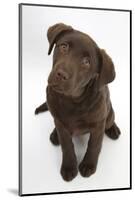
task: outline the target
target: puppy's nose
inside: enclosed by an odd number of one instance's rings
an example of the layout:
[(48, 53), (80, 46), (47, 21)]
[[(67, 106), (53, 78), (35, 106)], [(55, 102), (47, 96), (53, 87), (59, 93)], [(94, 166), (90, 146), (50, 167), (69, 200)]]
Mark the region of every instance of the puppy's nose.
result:
[(65, 81), (68, 80), (69, 76), (68, 73), (61, 69), (59, 69), (56, 73), (56, 78), (59, 80)]

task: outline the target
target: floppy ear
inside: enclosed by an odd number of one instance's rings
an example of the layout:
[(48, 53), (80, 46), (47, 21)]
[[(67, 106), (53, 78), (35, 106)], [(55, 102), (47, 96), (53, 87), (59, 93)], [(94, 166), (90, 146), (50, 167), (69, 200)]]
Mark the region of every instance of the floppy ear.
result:
[(101, 66), (99, 66), (100, 68), (98, 79), (98, 85), (100, 89), (102, 86), (107, 84), (111, 82), (115, 79), (115, 72), (114, 65), (111, 58), (108, 55), (105, 51), (106, 50), (101, 49), (100, 51), (101, 61)]
[(70, 26), (68, 26), (62, 23), (57, 23), (59, 24), (56, 24), (52, 26), (48, 29), (47, 36), (49, 43), (49, 47), (48, 54), (49, 56), (51, 52), (55, 42), (56, 42), (59, 36), (64, 33), (70, 31), (71, 31), (74, 29)]

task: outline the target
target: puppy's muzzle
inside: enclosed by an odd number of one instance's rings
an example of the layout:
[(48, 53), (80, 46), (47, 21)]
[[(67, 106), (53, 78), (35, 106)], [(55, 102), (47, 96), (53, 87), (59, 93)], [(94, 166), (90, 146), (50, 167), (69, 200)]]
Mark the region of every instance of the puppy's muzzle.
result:
[(62, 69), (58, 69), (55, 73), (55, 76), (56, 80), (60, 82), (64, 82), (68, 80), (69, 79), (69, 75), (67, 71), (66, 73), (66, 71)]

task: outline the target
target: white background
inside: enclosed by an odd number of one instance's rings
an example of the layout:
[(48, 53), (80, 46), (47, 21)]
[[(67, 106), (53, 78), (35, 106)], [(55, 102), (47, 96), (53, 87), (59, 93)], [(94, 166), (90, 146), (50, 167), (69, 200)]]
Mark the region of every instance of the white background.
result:
[[(1, 133), (0, 146), (0, 156), (1, 160), (0, 167), (0, 195), (1, 199), (8, 199), (6, 198), (14, 199), (18, 199), (17, 195), (18, 179), (18, 106), (17, 108), (18, 102), (18, 64), (17, 60), (18, 58), (18, 47), (17, 49), (18, 41), (18, 10), (17, 3), (21, 1), (5, 1), (1, 2), (1, 13), (0, 11), (1, 29), (0, 45), (1, 65), (0, 81), (1, 101), (1, 128), (0, 135)], [(134, 189), (131, 191), (122, 191), (93, 193), (75, 194), (61, 195), (54, 196), (29, 197), (25, 197), (31, 199), (35, 198), (42, 199), (42, 198), (53, 199), (57, 198), (62, 199), (69, 199), (67, 198), (76, 199), (81, 198), (90, 199), (88, 198), (97, 199), (121, 199), (128, 199), (126, 198), (132, 199), (135, 192)], [(117, 1), (115, 0), (111, 2), (106, 0), (99, 1), (93, 0), (95, 1), (85, 1), (86, 6), (114, 8), (134, 9), (133, 1)], [(73, 5), (78, 5), (83, 6), (83, 2), (69, 1), (61, 1), (63, 2), (57, 0), (58, 4)], [(52, 3), (56, 4), (56, 1), (32, 1), (32, 3)], [(134, 144), (133, 146), (133, 154), (134, 152)], [(26, 2), (31, 2), (30, 0)], [(134, 177), (134, 172), (132, 176)], [(134, 15), (133, 20), (134, 22)], [(133, 64), (134, 66), (134, 59)], [(134, 75), (134, 68), (133, 73)], [(134, 126), (133, 131), (134, 133)], [(134, 141), (134, 134), (133, 139)], [(134, 28), (133, 31), (134, 34)], [(134, 45), (134, 39), (133, 42)], [(134, 164), (134, 158), (133, 161)], [(134, 178), (133, 182), (134, 184)]]
[[(23, 48), (22, 51), (23, 89), (22, 95), (23, 97), (23, 123), (22, 128), (23, 132), (22, 137), (22, 153), (23, 157), (22, 161), (23, 165), (22, 170), (22, 193), (24, 194), (50, 192), (74, 191), (79, 190), (86, 190), (116, 188), (126, 188), (130, 186), (129, 153), (129, 141), (130, 137), (129, 118), (129, 71), (130, 67), (129, 48), (130, 31), (129, 26), (129, 12), (102, 11), (77, 9), (40, 7), (34, 6), (23, 6), (22, 9), (22, 31), (22, 44)], [(48, 27), (59, 22), (63, 22), (77, 29), (89, 34), (93, 38), (101, 48), (105, 48), (114, 61), (116, 73), (117, 75), (115, 81), (110, 86), (112, 103), (116, 114), (116, 122), (120, 128), (122, 133), (120, 139), (116, 141), (111, 140), (105, 137), (96, 173), (91, 178), (82, 178), (78, 172), (77, 178), (70, 182), (65, 182), (60, 175), (61, 157), (61, 148), (55, 147), (49, 142), (49, 137), (54, 127), (53, 120), (49, 112), (36, 116), (34, 114), (34, 109), (46, 100), (46, 87), (47, 79), (52, 67), (52, 54), (49, 58), (47, 54), (49, 46), (46, 35)], [(78, 163), (80, 163), (85, 153), (89, 134), (85, 137), (75, 137), (74, 140)]]

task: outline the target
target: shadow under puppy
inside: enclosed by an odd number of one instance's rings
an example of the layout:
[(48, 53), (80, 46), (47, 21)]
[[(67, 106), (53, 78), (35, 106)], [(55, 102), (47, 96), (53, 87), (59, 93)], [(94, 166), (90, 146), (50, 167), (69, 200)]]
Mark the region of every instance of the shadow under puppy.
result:
[(102, 144), (104, 133), (106, 133), (111, 139), (116, 139), (120, 136), (120, 131), (114, 120), (114, 113), (110, 99), (109, 90), (107, 84), (113, 81), (115, 77), (115, 71), (113, 63), (111, 59), (104, 50), (99, 48), (95, 42), (86, 34), (76, 30), (62, 23), (54, 25), (48, 29), (47, 35), (49, 43), (49, 49), (48, 54), (50, 54), (55, 44), (53, 56), (53, 67), (48, 79), (47, 94), (47, 103), (44, 103), (35, 110), (35, 114), (45, 111), (49, 109), (54, 119), (55, 127), (50, 136), (51, 142), (55, 145), (61, 144), (62, 152), (62, 157), (61, 174), (64, 180), (69, 181), (73, 179), (77, 174), (78, 170), (77, 161), (72, 140), (72, 135), (84, 134), (89, 132), (90, 136), (86, 153), (82, 161), (79, 166), (79, 170), (82, 176), (87, 177), (93, 174), (96, 170), (98, 159)]

